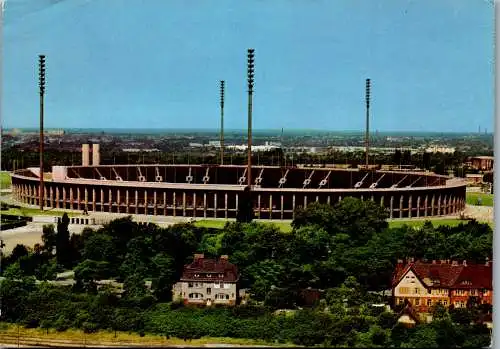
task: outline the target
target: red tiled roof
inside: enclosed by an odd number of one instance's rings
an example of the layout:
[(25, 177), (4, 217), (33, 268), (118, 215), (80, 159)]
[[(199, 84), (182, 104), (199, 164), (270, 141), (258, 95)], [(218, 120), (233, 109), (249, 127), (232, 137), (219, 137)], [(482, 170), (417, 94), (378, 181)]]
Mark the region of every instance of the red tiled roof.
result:
[(212, 281), (235, 282), (239, 279), (237, 266), (227, 261), (227, 256), (218, 260), (212, 259), (207, 259), (202, 255), (196, 255), (194, 260), (192, 263), (185, 265), (182, 277), (181, 278), (182, 281)]
[(393, 274), (393, 286), (396, 286), (404, 275), (411, 269), (422, 282), (426, 279), (433, 281), (433, 284), (426, 284), (426, 286), (432, 286), (442, 288), (477, 288), (492, 289), (492, 267), (491, 263), (487, 264), (478, 264), (442, 262), (432, 263), (420, 261), (406, 263), (398, 263)]

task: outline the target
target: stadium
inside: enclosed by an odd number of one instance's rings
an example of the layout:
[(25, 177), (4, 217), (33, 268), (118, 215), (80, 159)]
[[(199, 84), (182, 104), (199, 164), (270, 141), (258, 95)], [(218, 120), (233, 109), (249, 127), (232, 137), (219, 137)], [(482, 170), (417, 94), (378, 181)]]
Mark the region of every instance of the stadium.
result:
[(313, 201), (333, 205), (346, 197), (354, 197), (364, 200), (373, 200), (388, 210), (390, 218), (407, 218), (440, 216), (456, 214), (465, 208), (466, 185), (463, 181), (429, 173), (416, 172), (384, 171), (369, 165), (369, 118), (371, 79), (366, 79), (366, 132), (365, 136), (366, 166), (355, 169), (252, 166), (252, 114), (254, 79), (254, 49), (248, 49), (248, 135), (247, 142), (248, 162), (246, 166), (223, 165), (224, 145), (224, 81), (220, 80), (220, 96), (221, 128), (220, 132), (221, 160), (220, 165), (100, 165), (100, 144), (92, 144), (92, 165), (90, 165), (90, 148), (88, 144), (82, 144), (82, 166), (53, 166), (51, 173), (44, 174), (43, 157), (43, 101), (45, 85), (45, 55), (39, 55), (40, 80), (40, 169), (30, 168), (15, 171), (12, 177), (13, 196), (16, 200), (25, 204), (49, 208), (115, 213), (212, 218), (235, 218), (239, 207), (238, 200), (244, 197), (245, 187), (251, 190), (255, 217), (259, 219), (293, 219), (296, 208), (306, 206)]
[[(99, 144), (93, 146), (93, 165), (88, 165), (88, 156), (84, 152), (82, 166), (52, 166), (52, 172), (44, 174), (43, 206), (47, 208), (79, 210), (83, 211), (202, 218), (235, 218), (238, 210), (238, 200), (247, 185), (247, 166), (220, 165), (99, 165)], [(465, 208), (466, 185), (463, 181), (431, 173), (402, 171), (300, 167), (286, 167), (254, 166), (251, 169), (253, 205), (256, 219), (293, 219), (296, 208), (315, 202), (334, 204), (346, 197), (354, 197), (364, 200), (373, 200), (388, 210), (390, 218), (411, 218), (440, 216), (456, 214)], [(17, 201), (26, 205), (40, 205), (39, 198), (40, 173), (38, 168), (16, 170), (12, 177), (13, 196)], [(81, 150), (88, 153), (89, 145), (84, 145)]]

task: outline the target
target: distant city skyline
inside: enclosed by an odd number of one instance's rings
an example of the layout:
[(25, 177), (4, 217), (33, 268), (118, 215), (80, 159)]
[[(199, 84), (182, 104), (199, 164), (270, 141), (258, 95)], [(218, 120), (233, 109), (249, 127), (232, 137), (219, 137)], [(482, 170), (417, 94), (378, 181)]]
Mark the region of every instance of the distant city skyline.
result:
[(214, 3), (195, 0), (190, 2), (150, 0), (131, 3), (123, 0), (18, 0), (6, 2), (4, 15), (2, 123), (3, 128), (38, 128), (37, 54), (47, 55), (46, 128), (159, 129), (215, 129), (219, 127), (219, 80), (226, 80), (225, 127), (228, 131), (246, 128), (246, 48), (255, 48), (256, 70), (253, 120), (255, 129), (322, 130), (357, 132), (364, 129), (364, 78), (372, 80), (371, 132), (476, 132), (479, 128), (494, 130), (493, 4), (485, 1), (452, 0), (388, 1), (344, 0), (245, 2), (222, 0)]

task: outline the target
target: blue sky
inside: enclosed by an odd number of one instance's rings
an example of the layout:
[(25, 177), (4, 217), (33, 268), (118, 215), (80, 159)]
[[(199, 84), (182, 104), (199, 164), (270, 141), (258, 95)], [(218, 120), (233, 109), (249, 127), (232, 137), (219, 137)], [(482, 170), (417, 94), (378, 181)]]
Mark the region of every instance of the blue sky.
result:
[(381, 131), (476, 131), (479, 125), (493, 131), (493, 4), (485, 0), (250, 0), (6, 0), (3, 32), (2, 127), (37, 127), (38, 120), (37, 54), (44, 53), (47, 57), (46, 127), (109, 128), (216, 128), (219, 124), (219, 80), (226, 79), (225, 128), (246, 128), (246, 48), (255, 48), (256, 64), (254, 106), (254, 128), (298, 129), (359, 130), (364, 127), (364, 84), (367, 77), (372, 78), (371, 126)]

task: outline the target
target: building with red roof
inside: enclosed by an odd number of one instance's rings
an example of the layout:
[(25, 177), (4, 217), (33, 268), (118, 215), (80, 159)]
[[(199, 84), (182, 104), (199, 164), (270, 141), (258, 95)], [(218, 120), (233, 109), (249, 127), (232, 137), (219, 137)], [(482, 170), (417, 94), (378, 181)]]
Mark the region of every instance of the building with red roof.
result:
[(394, 305), (410, 304), (413, 309), (419, 313), (429, 313), (434, 305), (440, 304), (446, 307), (452, 306), (460, 308), (465, 307), (470, 300), (480, 304), (492, 304), (492, 261), (481, 264), (468, 263), (466, 260), (461, 262), (446, 260), (434, 261), (430, 262), (410, 259), (406, 262), (399, 260), (393, 274), (392, 285), (392, 293)]
[(211, 259), (205, 258), (204, 254), (195, 254), (193, 262), (189, 264), (185, 265), (181, 279), (173, 287), (173, 299), (181, 299), (185, 304), (200, 305), (204, 305), (208, 306), (217, 304), (226, 305), (235, 305), (238, 298), (238, 286), (239, 276), (237, 267), (228, 261), (228, 256), (224, 255), (217, 259)]

